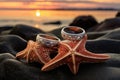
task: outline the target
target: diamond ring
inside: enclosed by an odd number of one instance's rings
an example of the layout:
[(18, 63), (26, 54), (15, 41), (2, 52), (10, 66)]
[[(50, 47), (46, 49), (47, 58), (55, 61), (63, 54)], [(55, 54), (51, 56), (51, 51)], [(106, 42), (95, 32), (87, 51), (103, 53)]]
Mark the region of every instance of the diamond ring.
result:
[(60, 39), (55, 36), (53, 36), (46, 34), (38, 34), (36, 38), (36, 41), (41, 44), (47, 47), (52, 47), (57, 46), (60, 40)]
[(83, 38), (85, 34), (85, 30), (82, 28), (75, 26), (64, 26), (66, 27), (62, 28), (61, 33), (61, 35), (64, 39), (73, 41), (80, 40)]

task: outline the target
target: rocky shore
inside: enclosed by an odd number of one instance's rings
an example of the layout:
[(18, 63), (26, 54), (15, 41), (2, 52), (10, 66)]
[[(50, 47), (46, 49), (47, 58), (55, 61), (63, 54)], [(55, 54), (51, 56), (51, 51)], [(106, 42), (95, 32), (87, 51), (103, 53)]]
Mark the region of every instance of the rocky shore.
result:
[[(27, 63), (16, 59), (15, 56), (17, 53), (18, 52), (22, 50), (26, 47), (28, 39), (29, 40), (34, 40), (35, 42), (35, 38), (38, 33), (47, 33), (43, 31), (34, 27), (23, 24), (18, 24), (14, 26), (1, 26), (0, 29), (0, 80), (120, 80), (120, 15), (119, 11), (117, 15), (116, 13), (116, 17), (109, 19), (107, 19), (99, 23), (98, 23), (94, 17), (89, 15), (89, 16), (83, 15), (85, 16), (79, 16), (74, 19), (72, 23), (71, 23), (67, 25), (73, 26), (77, 26), (81, 27), (85, 29), (88, 35), (88, 39), (87, 42), (86, 47), (89, 51), (99, 53), (106, 53), (110, 55), (111, 57), (110, 59), (105, 62), (101, 63), (97, 63), (91, 64), (92, 63), (81, 64), (78, 73), (75, 75), (74, 75), (70, 72), (69, 68), (65, 65), (59, 67), (53, 70), (47, 72), (43, 72), (40, 70), (43, 65), (36, 63), (31, 63), (29, 64)], [(48, 32), (46, 32), (55, 35), (62, 39), (61, 35), (60, 34), (61, 28)]]

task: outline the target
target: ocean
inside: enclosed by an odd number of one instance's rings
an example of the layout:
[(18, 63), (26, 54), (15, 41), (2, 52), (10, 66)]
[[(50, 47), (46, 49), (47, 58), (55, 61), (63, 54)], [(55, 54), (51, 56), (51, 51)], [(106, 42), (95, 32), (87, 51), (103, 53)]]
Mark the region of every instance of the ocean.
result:
[[(90, 15), (94, 16), (97, 21), (100, 22), (108, 18), (112, 18), (115, 17), (116, 13), (117, 15), (117, 11), (110, 11), (106, 10), (108, 11), (102, 10), (0, 10), (0, 26), (9, 25), (24, 24), (29, 25), (34, 27), (39, 28), (45, 31), (50, 31), (54, 29), (56, 29), (63, 26), (68, 25), (72, 22), (74, 18), (81, 15), (81, 16), (84, 15)], [(49, 22), (53, 22), (55, 21), (60, 21), (63, 23), (60, 25), (44, 25), (43, 23)]]

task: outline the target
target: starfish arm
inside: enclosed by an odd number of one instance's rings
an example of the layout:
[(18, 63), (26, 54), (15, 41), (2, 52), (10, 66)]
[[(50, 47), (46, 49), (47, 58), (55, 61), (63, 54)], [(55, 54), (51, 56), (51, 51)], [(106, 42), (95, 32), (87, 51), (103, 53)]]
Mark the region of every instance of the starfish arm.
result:
[(30, 56), (29, 58), (31, 52), (33, 51), (31, 49), (27, 49), (29, 50), (26, 52), (26, 61), (29, 62), (30, 60), (29, 61)]
[(111, 57), (107, 54), (99, 54), (90, 52), (86, 50), (82, 51), (80, 52), (82, 53), (75, 53), (78, 55), (84, 57), (86, 62), (102, 62), (110, 58)]
[(21, 58), (25, 58), (26, 56), (26, 51), (24, 50), (22, 51), (21, 51), (16, 54), (16, 58), (19, 58), (17, 59)]
[(49, 61), (50, 61), (51, 58), (50, 58), (49, 54), (52, 49), (42, 46), (36, 42), (35, 42), (31, 40), (29, 40), (27, 46), (24, 50), (17, 53), (16, 56), (18, 58), (22, 58), (26, 59), (27, 62), (37, 62), (45, 64), (46, 63)]
[(66, 60), (66, 57), (70, 54), (58, 54), (57, 56), (44, 65), (41, 70), (44, 71), (50, 70), (59, 66), (60, 65), (65, 64)]
[(16, 54), (16, 58), (25, 58), (26, 56), (26, 54), (29, 49), (32, 42), (31, 39), (30, 42), (29, 40), (25, 49), (21, 51)]
[(28, 45), (26, 49), (26, 54), (25, 52), (26, 56), (27, 57), (25, 57), (27, 62), (32, 62), (33, 57), (32, 59), (31, 55), (35, 53), (34, 51), (35, 45), (36, 45), (34, 41), (30, 40), (28, 41)]
[(74, 67), (72, 63), (68, 63), (68, 65), (72, 73), (75, 74), (78, 72), (79, 67), (79, 63), (77, 63)]
[(74, 50), (79, 49), (85, 49), (85, 45), (87, 40), (87, 35), (85, 35), (82, 40), (78, 42), (74, 49)]
[(80, 59), (78, 63), (78, 60), (77, 62), (75, 56), (76, 55), (72, 56), (73, 58), (74, 56), (73, 61), (69, 61), (67, 64), (69, 67), (72, 73), (75, 74), (78, 72), (80, 61)]

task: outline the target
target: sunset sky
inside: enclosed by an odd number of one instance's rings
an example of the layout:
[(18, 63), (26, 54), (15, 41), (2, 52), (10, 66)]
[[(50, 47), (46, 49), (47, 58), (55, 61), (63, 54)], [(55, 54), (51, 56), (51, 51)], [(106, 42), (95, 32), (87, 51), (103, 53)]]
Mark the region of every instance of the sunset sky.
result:
[(115, 8), (119, 9), (120, 7), (120, 0), (0, 0), (0, 6), (1, 10), (3, 8), (7, 8), (11, 9), (16, 8), (20, 8), (25, 9), (23, 8), (30, 9), (37, 9), (35, 8), (44, 9), (49, 9), (64, 8)]

